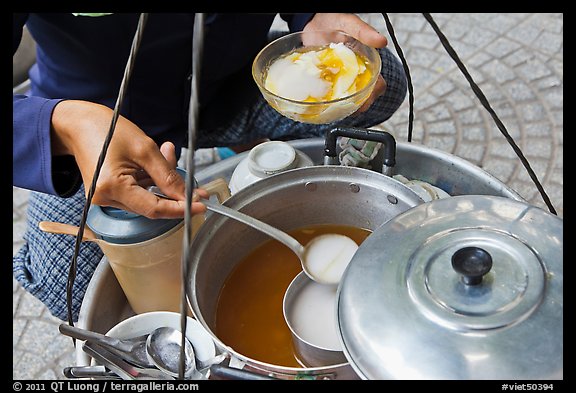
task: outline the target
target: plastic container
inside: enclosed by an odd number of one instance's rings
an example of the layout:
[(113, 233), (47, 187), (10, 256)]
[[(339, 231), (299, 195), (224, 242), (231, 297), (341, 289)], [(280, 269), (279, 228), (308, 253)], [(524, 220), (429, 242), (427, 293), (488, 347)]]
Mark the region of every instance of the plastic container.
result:
[[(184, 219), (151, 219), (116, 208), (93, 205), (90, 209), (87, 222), (88, 227), (101, 239), (98, 243), (106, 256), (115, 275), (131, 307), (136, 314), (153, 311), (167, 311), (180, 312), (182, 284), (181, 262), (183, 245)], [(204, 187), (211, 194), (217, 193), (221, 203), (229, 194), (227, 183), (220, 178)], [(194, 236), (205, 220), (204, 215), (193, 215), (192, 220), (192, 232)]]

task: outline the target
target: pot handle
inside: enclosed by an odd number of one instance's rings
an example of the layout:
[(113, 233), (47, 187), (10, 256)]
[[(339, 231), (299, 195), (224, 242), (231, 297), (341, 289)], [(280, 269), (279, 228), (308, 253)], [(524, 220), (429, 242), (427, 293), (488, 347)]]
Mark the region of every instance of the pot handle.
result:
[(396, 146), (396, 142), (393, 136), (389, 132), (377, 130), (379, 131), (353, 127), (337, 127), (328, 131), (325, 138), (324, 161), (324, 165), (339, 165), (336, 147), (337, 137), (342, 136), (357, 139), (382, 143), (384, 146), (384, 155), (382, 167), (382, 172), (384, 175), (391, 176), (393, 167), (395, 166)]
[(252, 372), (245, 370), (230, 367), (219, 364), (215, 364), (210, 366), (210, 375), (216, 376), (223, 379), (232, 380), (274, 380), (276, 379), (265, 375)]
[(216, 195), (220, 203), (222, 203), (228, 199), (231, 195), (231, 193), (228, 184), (224, 178), (218, 178), (204, 185), (199, 187), (207, 191), (209, 195)]

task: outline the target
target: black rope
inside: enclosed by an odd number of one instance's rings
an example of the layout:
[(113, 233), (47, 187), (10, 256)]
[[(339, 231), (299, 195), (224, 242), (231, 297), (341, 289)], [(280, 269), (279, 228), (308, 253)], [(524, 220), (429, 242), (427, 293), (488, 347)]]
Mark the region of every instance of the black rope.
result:
[(126, 66), (114, 110), (110, 128), (101, 151), (84, 207), (75, 244), (74, 252), (68, 276), (66, 293), (68, 316), (68, 323), (73, 327), (72, 306), (72, 294), (74, 282), (76, 277), (77, 263), (77, 259), (82, 241), (83, 235), (88, 213), (95, 190), (100, 171), (105, 159), (107, 151), (113, 135), (121, 107), (126, 93), (129, 80), (134, 64), (136, 54), (141, 41), (144, 27), (148, 18), (148, 14), (144, 13), (140, 15), (139, 20)]
[(423, 13), (424, 18), (428, 21), (438, 36), (443, 46), (454, 61), (469, 83), (473, 91), (484, 107), (492, 117), (498, 128), (511, 146), (528, 172), (531, 179), (532, 179), (551, 213), (558, 215), (552, 204), (549, 198), (527, 160), (524, 156), (522, 152), (508, 132), (506, 128), (492, 108), (490, 104), (480, 88), (475, 82), (458, 56), (432, 17), (429, 13)]
[(198, 125), (198, 91), (200, 72), (200, 68), (203, 50), (204, 30), (204, 13), (196, 13), (194, 21), (192, 45), (192, 60), (191, 93), (189, 105), (188, 130), (188, 154), (186, 164), (187, 177), (186, 182), (185, 232), (183, 243), (183, 247), (181, 269), (182, 282), (181, 297), (181, 332), (183, 332), (181, 340), (179, 367), (179, 379), (184, 379), (185, 367), (185, 342), (186, 338), (188, 305), (187, 304), (187, 290), (189, 277), (188, 266), (189, 257), (191, 253), (190, 246), (193, 238), (192, 227), (192, 213), (191, 211), (195, 181), (194, 175), (195, 171), (194, 153), (196, 146), (196, 140)]
[(414, 98), (413, 87), (409, 67), (402, 50), (396, 38), (394, 30), (387, 13), (381, 13), (384, 17), (386, 23), (387, 29), (403, 66), (407, 79), (407, 85), (409, 96), (409, 108), (408, 131), (408, 142), (412, 142), (413, 120), (414, 116), (413, 112), (414, 102)]

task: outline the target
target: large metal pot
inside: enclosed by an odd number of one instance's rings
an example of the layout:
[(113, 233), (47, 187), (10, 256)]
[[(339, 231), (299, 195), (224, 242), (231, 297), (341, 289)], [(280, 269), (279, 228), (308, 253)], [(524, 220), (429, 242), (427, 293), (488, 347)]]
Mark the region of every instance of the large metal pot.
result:
[[(254, 183), (235, 194), (223, 204), (264, 221), (282, 230), (288, 231), (317, 224), (329, 224), (353, 226), (373, 230), (397, 215), (423, 202), (412, 190), (388, 176), (366, 169), (337, 166), (316, 166), (291, 170)], [(348, 363), (312, 368), (297, 368), (274, 365), (257, 360), (238, 352), (220, 339), (215, 332), (215, 319), (219, 296), (225, 281), (232, 271), (250, 252), (269, 239), (267, 236), (225, 216), (211, 215), (203, 224), (192, 243), (189, 264), (190, 279), (188, 285), (190, 306), (195, 316), (210, 333), (220, 350), (227, 352), (234, 358), (246, 364), (248, 368), (285, 379), (306, 376), (310, 378), (350, 379), (357, 378)]]

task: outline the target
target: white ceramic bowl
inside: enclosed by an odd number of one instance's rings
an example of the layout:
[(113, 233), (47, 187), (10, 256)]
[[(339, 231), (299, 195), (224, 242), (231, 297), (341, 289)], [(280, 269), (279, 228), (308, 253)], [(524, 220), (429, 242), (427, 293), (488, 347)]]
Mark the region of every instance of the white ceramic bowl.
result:
[[(155, 329), (159, 327), (171, 327), (180, 331), (181, 322), (180, 320), (181, 316), (179, 313), (164, 311), (143, 313), (133, 316), (119, 323), (109, 330), (106, 334), (112, 337), (123, 339), (150, 333)], [(190, 317), (187, 318), (186, 336), (192, 345), (197, 359), (201, 361), (206, 361), (212, 358), (216, 355), (216, 350), (214, 342), (209, 334), (198, 321)]]

